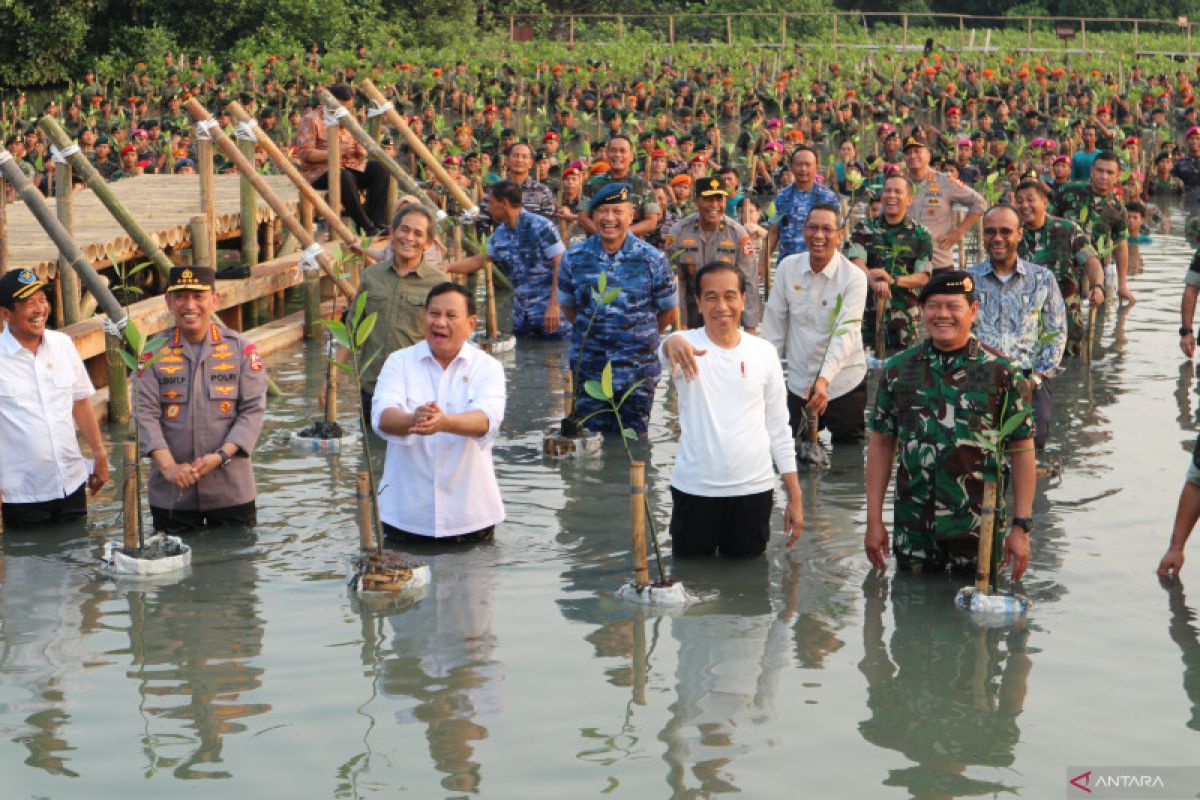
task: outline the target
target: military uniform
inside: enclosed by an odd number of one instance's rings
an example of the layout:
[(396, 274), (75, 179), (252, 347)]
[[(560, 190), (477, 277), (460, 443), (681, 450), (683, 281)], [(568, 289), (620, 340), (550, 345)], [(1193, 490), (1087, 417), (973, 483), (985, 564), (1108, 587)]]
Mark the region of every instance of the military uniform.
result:
[(1086, 318), (1083, 312), (1082, 295), (1086, 280), (1086, 264), (1089, 258), (1098, 256), (1088, 237), (1079, 226), (1070, 220), (1047, 215), (1043, 227), (1036, 229), (1025, 227), (1022, 239), (1018, 246), (1018, 257), (1047, 268), (1054, 276), (1061, 292), (1066, 309), (1068, 326), (1068, 346), (1074, 351), (1086, 334)]
[[(521, 185), (522, 193), (522, 206), (523, 210), (540, 216), (553, 222), (556, 218), (557, 206), (554, 194), (548, 186), (528, 176)], [(489, 197), (485, 194), (480, 206), (481, 210), (479, 221), (485, 230), (491, 229), (493, 222), (488, 211)]]
[(829, 204), (840, 209), (840, 202), (836, 194), (830, 189), (822, 184), (815, 182), (808, 190), (801, 190), (794, 184), (790, 185), (782, 190), (775, 199), (776, 214), (770, 219), (770, 224), (778, 228), (779, 234), (776, 256), (776, 264), (787, 256), (808, 251), (803, 236), (803, 228), (812, 207), (818, 204)]
[[(889, 359), (881, 375), (870, 430), (898, 440), (893, 533), (893, 548), (901, 565), (917, 561), (934, 568), (973, 564), (977, 551), (983, 483), (1000, 479), (1001, 464), (994, 451), (981, 445), (976, 438), (989, 430), (996, 430), (1007, 420), (1028, 411), (1016, 387), (1016, 374), (1009, 361), (982, 346), (972, 335), (965, 346), (949, 353), (940, 351), (927, 340)], [(1027, 414), (1004, 442), (1029, 438), (1033, 430)], [(997, 536), (992, 553), (1002, 553), (1002, 519), (993, 526)]]
[[(560, 264), (559, 301), (562, 307), (576, 309), (569, 360), (579, 373), (578, 392), (586, 380), (598, 380), (606, 362), (612, 361), (614, 394), (619, 398), (638, 381), (643, 381), (628, 397), (621, 410), (626, 427), (645, 435), (660, 367), (657, 354), (660, 338), (657, 315), (677, 306), (676, 283), (666, 258), (661, 252), (631, 234), (627, 234), (621, 248), (614, 254), (608, 254), (595, 234), (567, 251)], [(592, 295), (600, 273), (606, 274), (608, 288), (620, 287), (613, 302), (598, 308)], [(607, 406), (582, 394), (576, 404), (576, 416), (582, 418)], [(587, 428), (616, 432), (619, 428), (611, 414), (600, 414), (588, 421)]]
[(1171, 172), (1171, 176), (1178, 179), (1183, 185), (1189, 203), (1195, 203), (1200, 202), (1200, 155), (1185, 155), (1176, 160)]
[(619, 179), (607, 172), (589, 179), (583, 188), (584, 204), (588, 205), (593, 197), (606, 186), (616, 183), (621, 183), (629, 185), (631, 190), (630, 199), (634, 208), (634, 222), (641, 221), (646, 215), (660, 213), (661, 209), (658, 204), (653, 190), (641, 176), (631, 173)]
[(957, 226), (952, 208), (955, 203), (966, 207), (970, 215), (982, 215), (986, 209), (986, 203), (981, 195), (958, 180), (945, 173), (930, 170), (926, 179), (916, 183), (916, 190), (910, 212), (912, 219), (927, 229), (933, 240), (932, 269), (937, 270), (953, 267), (952, 250), (938, 246), (938, 240), (950, 233)]
[[(883, 269), (894, 278), (930, 271), (933, 243), (929, 231), (906, 215), (902, 222), (891, 226), (882, 215), (875, 218), (865, 218), (859, 221), (851, 234), (845, 255), (852, 260), (862, 259), (868, 269)], [(916, 290), (891, 284), (891, 296), (885, 316), (887, 347), (903, 349), (917, 342), (920, 332), (920, 315)], [(869, 340), (873, 333), (873, 313), (866, 313), (863, 325), (864, 337)], [(872, 310), (878, 299), (872, 291), (868, 296), (872, 303)]]
[(762, 315), (762, 300), (757, 275), (757, 260), (754, 256), (753, 241), (743, 225), (725, 215), (715, 231), (707, 232), (702, 229), (699, 213), (694, 213), (676, 223), (666, 237), (665, 250), (670, 261), (676, 268), (682, 293), (686, 301), (686, 321), (689, 328), (701, 327), (703, 323), (697, 304), (698, 288), (695, 283), (695, 277), (700, 268), (713, 261), (734, 265), (747, 281), (746, 299), (741, 321), (743, 328), (758, 328)]
[(1112, 250), (1117, 244), (1129, 238), (1124, 206), (1113, 191), (1101, 197), (1093, 191), (1089, 182), (1073, 182), (1061, 187), (1055, 195), (1051, 212), (1055, 216), (1063, 217), (1079, 224), (1088, 234), (1102, 261), (1107, 264)]
[[(176, 327), (165, 331), (165, 343), (156, 351), (158, 358), (147, 368), (139, 369), (137, 392), (137, 420), (142, 456), (149, 456), (154, 450), (167, 449), (179, 465), (217, 451), (225, 443), (235, 444), (240, 452), (223, 468), (214, 470), (200, 479), (196, 485), (185, 489), (168, 482), (156, 465), (150, 475), (147, 496), (157, 522), (174, 511), (207, 513), (253, 504), (256, 493), (251, 457), (261, 429), (265, 409), (267, 378), (263, 362), (254, 345), (242, 335), (212, 321), (202, 342), (189, 342)], [(247, 523), (253, 524), (252, 505)]]
[(544, 325), (544, 316), (549, 302), (554, 272), (553, 259), (566, 251), (555, 225), (544, 217), (522, 209), (515, 228), (499, 224), (488, 242), (488, 255), (510, 279), (514, 293), (513, 316), (513, 333), (556, 337), (570, 334), (571, 326), (564, 317), (555, 333), (546, 332)]

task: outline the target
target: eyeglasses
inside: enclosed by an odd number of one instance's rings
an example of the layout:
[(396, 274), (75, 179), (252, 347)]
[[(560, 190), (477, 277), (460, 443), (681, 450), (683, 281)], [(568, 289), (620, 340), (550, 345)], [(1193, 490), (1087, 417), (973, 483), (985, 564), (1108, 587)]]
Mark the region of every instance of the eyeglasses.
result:
[(827, 236), (831, 236), (839, 231), (839, 229), (831, 226), (816, 226), (806, 225), (804, 229), (806, 233), (818, 234), (822, 234)]
[(984, 235), (993, 237), (998, 235), (1008, 237), (1016, 233), (1015, 229), (1007, 227), (985, 227), (983, 230)]

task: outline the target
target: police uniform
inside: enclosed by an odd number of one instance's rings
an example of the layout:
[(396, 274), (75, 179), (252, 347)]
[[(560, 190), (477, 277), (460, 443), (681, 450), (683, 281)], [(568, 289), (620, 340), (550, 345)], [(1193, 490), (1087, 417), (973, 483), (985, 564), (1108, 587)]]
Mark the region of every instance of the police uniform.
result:
[[(900, 223), (891, 226), (883, 216), (861, 219), (852, 231), (845, 255), (852, 260), (862, 259), (868, 269), (883, 269), (894, 278), (920, 273), (928, 273), (931, 269), (932, 239), (928, 230), (916, 223), (907, 214)], [(905, 348), (916, 342), (920, 333), (920, 316), (916, 293), (913, 289), (899, 286), (893, 283), (890, 287), (891, 296), (885, 316), (886, 345), (890, 348)], [(874, 330), (874, 313), (866, 313), (863, 324), (864, 337), (872, 337)], [(872, 312), (878, 299), (872, 291), (868, 296)]]
[[(753, 240), (742, 225), (728, 216), (723, 216), (717, 228), (711, 232), (703, 230), (699, 213), (693, 213), (676, 223), (666, 236), (665, 247), (669, 260), (676, 268), (681, 292), (686, 302), (686, 325), (691, 328), (703, 327), (703, 322), (698, 309), (698, 288), (695, 283), (695, 277), (700, 268), (711, 262), (717, 262), (734, 265), (743, 276), (747, 285), (745, 308), (740, 321), (744, 328), (758, 328), (762, 314), (762, 301), (757, 278), (757, 260), (754, 256)], [(726, 194), (717, 177), (701, 179), (696, 186), (696, 197)]]
[[(189, 342), (176, 326), (164, 332), (165, 344), (142, 359), (154, 358), (139, 371), (137, 387), (137, 420), (142, 456), (167, 448), (176, 463), (183, 464), (215, 452), (228, 442), (237, 446), (239, 452), (223, 466), (205, 475), (193, 487), (181, 488), (168, 482), (156, 464), (151, 471), (147, 493), (156, 528), (172, 531), (213, 523), (254, 524), (256, 491), (251, 457), (263, 423), (267, 385), (264, 363), (255, 346), (242, 335), (213, 320), (202, 342)], [(213, 283), (210, 267), (174, 267), (167, 290), (197, 290)]]
[[(628, 232), (619, 251), (609, 255), (597, 234), (568, 249), (561, 263), (558, 289), (560, 306), (576, 310), (569, 360), (579, 374), (575, 391), (579, 392), (586, 380), (598, 380), (607, 362), (612, 362), (612, 383), (618, 399), (639, 381), (620, 409), (624, 426), (645, 435), (660, 369), (657, 351), (660, 341), (658, 315), (677, 307), (676, 282), (664, 254)], [(588, 209), (593, 211), (604, 203), (629, 202), (629, 186), (614, 183), (597, 194)], [(578, 398), (574, 414), (580, 419), (608, 407), (585, 394)], [(619, 429), (613, 415), (602, 412), (585, 423), (589, 429), (615, 432)], [(598, 305), (593, 295), (600, 274), (605, 274), (608, 290), (619, 289), (611, 303)]]
[[(982, 215), (986, 209), (986, 202), (981, 195), (960, 181), (945, 173), (929, 170), (926, 179), (915, 183), (916, 190), (910, 212), (912, 219), (927, 229), (933, 240), (933, 253), (931, 261), (933, 270), (950, 269), (953, 265), (952, 250), (938, 246), (938, 240), (954, 231), (956, 224), (953, 209), (954, 203), (967, 207), (969, 215)], [(905, 142), (905, 151), (914, 146), (928, 146), (922, 141), (909, 137)]]
[[(973, 564), (976, 559), (984, 481), (999, 481), (1002, 465), (994, 450), (980, 445), (978, 437), (986, 431), (998, 429), (1006, 420), (1021, 416), (1021, 420), (1000, 445), (1033, 436), (1026, 404), (1016, 387), (1017, 374), (1008, 360), (984, 347), (973, 335), (963, 347), (953, 351), (938, 350), (929, 339), (890, 358), (881, 374), (874, 411), (868, 424), (873, 432), (897, 439), (893, 545), (899, 565), (918, 563), (935, 569)], [(965, 295), (973, 288), (973, 279), (958, 272), (943, 275), (966, 285)], [(1003, 553), (1001, 535), (1005, 527), (999, 520), (994, 528), (998, 537), (992, 553)], [(936, 275), (926, 287), (936, 287), (946, 279)]]
[(488, 242), (488, 255), (511, 281), (514, 293), (513, 314), (513, 332), (518, 335), (565, 336), (571, 332), (571, 324), (562, 318), (558, 329), (552, 333), (545, 330), (544, 316), (549, 303), (554, 274), (553, 259), (563, 254), (565, 249), (556, 226), (546, 218), (521, 208), (515, 228), (503, 224), (498, 225)]

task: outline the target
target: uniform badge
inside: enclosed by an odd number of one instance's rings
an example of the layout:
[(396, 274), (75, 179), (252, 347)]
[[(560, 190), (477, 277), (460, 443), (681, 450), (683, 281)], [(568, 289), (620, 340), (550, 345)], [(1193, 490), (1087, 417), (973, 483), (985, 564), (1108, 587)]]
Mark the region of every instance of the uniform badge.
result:
[(729, 248), (733, 248), (735, 243), (731, 240), (722, 240), (720, 243), (720, 247)]
[(166, 418), (172, 420), (176, 419), (180, 416), (181, 410), (181, 406), (178, 404), (171, 404), (166, 407), (165, 414)]
[(165, 398), (169, 400), (174, 400), (180, 398), (182, 393), (176, 390), (171, 389), (163, 393)]
[(219, 405), (219, 409), (221, 414), (227, 414), (231, 412), (233, 406), (232, 401), (226, 400), (222, 400)]
[(247, 356), (249, 360), (249, 366), (252, 371), (259, 372), (263, 370), (264, 366), (263, 361), (254, 344), (247, 344), (242, 353)]
[(675, 239), (672, 235), (667, 235), (665, 239), (665, 248), (669, 249), (674, 246)]
[(686, 247), (691, 247), (696, 245), (696, 239), (682, 239), (682, 245)]
[(753, 255), (753, 242), (751, 237), (748, 235), (741, 239), (740, 243), (743, 254), (748, 257)]
[(184, 368), (181, 366), (170, 366), (160, 365), (159, 368), (160, 371), (169, 375), (173, 375)]
[(236, 387), (223, 385), (215, 387), (216, 391), (224, 395), (230, 394), (237, 389)]

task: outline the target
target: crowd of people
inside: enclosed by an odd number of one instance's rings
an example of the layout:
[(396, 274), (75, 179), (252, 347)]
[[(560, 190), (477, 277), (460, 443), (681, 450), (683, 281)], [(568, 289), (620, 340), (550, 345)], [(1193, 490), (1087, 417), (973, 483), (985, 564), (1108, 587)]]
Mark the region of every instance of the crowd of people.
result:
[[(872, 66), (855, 75), (762, 69), (738, 84), (746, 66), (647, 64), (640, 75), (618, 75), (605, 63), (538, 66), (533, 80), (510, 68), (487, 75), (453, 66), (370, 65), (341, 68), (329, 92), (364, 121), (379, 115), (352, 88), (357, 77), (371, 76), (481, 212), (471, 217), (392, 130), (380, 132), (385, 151), (422, 182), (424, 197), (406, 196), (388, 220), (388, 171), (340, 127), (344, 210), (363, 231), (388, 237), (363, 273), (359, 291), (377, 318), (366, 348), (381, 353), (359, 386), (370, 425), (389, 445), (379, 509), (387, 535), (400, 541), (488, 539), (504, 515), (490, 450), (504, 416), (504, 375), (498, 361), (468, 343), (476, 322), (475, 298), (450, 277), (494, 264), (513, 284), (513, 333), (567, 340), (578, 396), (563, 433), (587, 429), (644, 437), (661, 376), (676, 382), (682, 440), (671, 481), (674, 555), (760, 556), (768, 541), (777, 472), (787, 492), (785, 527), (791, 545), (804, 527), (794, 441), (827, 429), (834, 447), (866, 441), (867, 557), (879, 568), (893, 551), (900, 566), (974, 568), (985, 482), (1011, 486), (1013, 514), (998, 516), (999, 555), (1019, 580), (1027, 565), (1038, 457), (1052, 431), (1054, 386), (1067, 358), (1089, 359), (1097, 307), (1137, 301), (1128, 281), (1140, 247), (1168, 218), (1154, 205), (1165, 197), (1200, 203), (1200, 122), (1188, 73), (1148, 74), (1134, 65), (1117, 93), (1112, 77), (1008, 59), (999, 72), (933, 53), (888, 77)], [(252, 453), (263, 413), (262, 359), (210, 316), (217, 289), (210, 269), (173, 270), (166, 294), (176, 325), (139, 381), (141, 448), (153, 463), (150, 498), (156, 525), (168, 531), (254, 520)], [(229, 99), (237, 98), (316, 187), (327, 185), (329, 119), (301, 80), (286, 75), (301, 58), (205, 74), (201, 63), (169, 62), (158, 85), (144, 68), (128, 75), (118, 104), (90, 73), (63, 104), (46, 104), (108, 179), (195, 170), (195, 141), (181, 101), (199, 95), (230, 131)], [(17, 477), (0, 463), (5, 523), (48, 519), (82, 510), (78, 446), (65, 456), (41, 441), (46, 466), (37, 491), (12, 493)], [(42, 278), (22, 269), (0, 280), (4, 352), (37, 377), (46, 330)], [(435, 206), (490, 234), (487, 253), (452, 262), (441, 245)], [(55, 166), (36, 127), (10, 134), (7, 150), (48, 193)], [(1193, 468), (1163, 572), (1181, 568), (1183, 543), (1200, 513), (1200, 468)], [(67, 374), (77, 405), (42, 403), (44, 417), (73, 413), (97, 457), (90, 481), (103, 483), (107, 465), (78, 402), (88, 387)], [(1200, 265), (1192, 264), (1185, 293), (1180, 348), (1190, 357)], [(881, 511), (894, 472), (897, 498), (890, 532)], [(620, 409), (581, 388), (603, 377)], [(873, 404), (866, 386), (872, 362), (881, 370)]]

